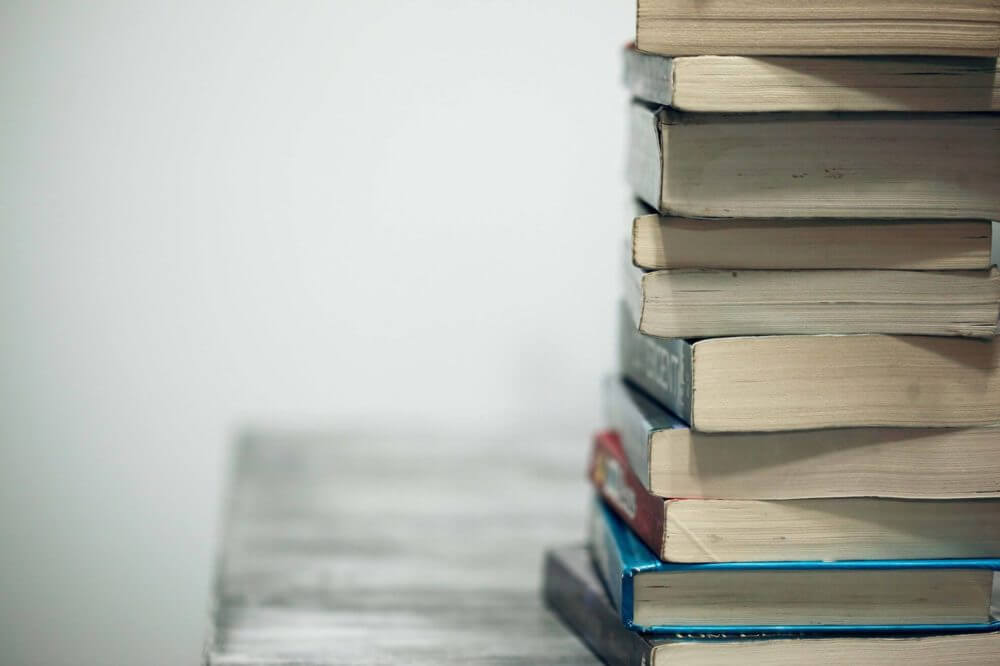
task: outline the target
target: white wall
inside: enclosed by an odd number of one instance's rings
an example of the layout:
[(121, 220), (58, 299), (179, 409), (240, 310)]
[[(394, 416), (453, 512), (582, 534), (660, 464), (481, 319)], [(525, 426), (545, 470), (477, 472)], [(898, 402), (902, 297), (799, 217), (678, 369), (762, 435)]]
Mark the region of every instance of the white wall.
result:
[(0, 7), (0, 643), (3, 664), (177, 664), (197, 661), (206, 625), (211, 567), (228, 437), (246, 422), (381, 427), (382, 422), (463, 431), (568, 429), (583, 438), (597, 423), (597, 377), (610, 365), (618, 251), (624, 220), (621, 156), (625, 95), (618, 85), (619, 49), (631, 32), (633, 6), (609, 0), (163, 3), (5, 2)]

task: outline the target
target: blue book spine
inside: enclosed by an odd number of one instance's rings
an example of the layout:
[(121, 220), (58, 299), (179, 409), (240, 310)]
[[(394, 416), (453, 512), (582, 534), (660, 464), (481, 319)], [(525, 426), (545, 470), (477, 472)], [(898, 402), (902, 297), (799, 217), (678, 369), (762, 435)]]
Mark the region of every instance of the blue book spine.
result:
[(747, 633), (762, 634), (913, 635), (927, 633), (956, 633), (1000, 630), (1000, 620), (971, 624), (822, 625), (642, 625), (634, 622), (634, 577), (645, 572), (671, 572), (727, 570), (821, 570), (896, 569), (1000, 569), (999, 559), (895, 560), (817, 561), (787, 562), (753, 562), (686, 564), (665, 563), (659, 560), (599, 498), (595, 498), (590, 525), (590, 543), (595, 564), (613, 602), (620, 612), (623, 624), (631, 630), (653, 634), (738, 634)]
[(650, 439), (655, 431), (667, 429), (682, 429), (688, 426), (638, 390), (618, 377), (607, 377), (602, 388), (605, 424), (619, 434), (629, 465), (648, 491), (651, 486), (650, 451)]

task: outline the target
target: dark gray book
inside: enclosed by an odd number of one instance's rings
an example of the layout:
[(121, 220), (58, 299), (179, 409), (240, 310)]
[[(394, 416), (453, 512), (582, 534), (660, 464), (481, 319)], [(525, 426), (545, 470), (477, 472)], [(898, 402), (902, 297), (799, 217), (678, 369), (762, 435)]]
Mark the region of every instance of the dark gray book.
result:
[[(619, 306), (618, 329), (618, 350), (620, 370), (625, 377), (663, 405), (676, 417), (688, 424), (693, 425), (692, 405), (692, 344), (687, 340), (680, 338), (665, 338), (646, 335), (639, 332), (637, 321), (638, 301), (623, 300)], [(635, 296), (635, 292), (626, 289), (626, 296)]]
[(776, 335), (686, 339), (649, 336), (638, 331), (634, 303), (620, 308), (620, 366), (624, 375), (696, 430), (740, 432), (859, 427), (949, 427), (990, 426), (1000, 423), (1000, 342), (996, 336), (982, 340), (936, 336), (856, 335)]
[[(819, 498), (878, 497), (926, 500), (1000, 498), (1000, 425), (960, 428), (908, 428), (866, 427), (764, 432), (708, 432), (693, 429), (632, 384), (611, 377), (603, 386), (604, 424), (617, 433), (629, 468), (645, 490), (660, 497), (741, 500), (782, 500)], [(938, 557), (999, 555), (1000, 529), (977, 529), (977, 521), (991, 521), (993, 509), (987, 503), (958, 516), (942, 506), (927, 509), (921, 517), (902, 530), (915, 537), (920, 519), (947, 521), (947, 528), (922, 529), (930, 538), (948, 542), (930, 548)], [(880, 509), (877, 513), (890, 517), (891, 509)], [(880, 544), (887, 547), (892, 539), (883, 539)], [(836, 559), (868, 559), (863, 557), (840, 557)], [(862, 521), (865, 530), (874, 527)], [(853, 539), (854, 546), (865, 539)]]
[(662, 213), (688, 217), (733, 217), (998, 219), (1000, 212), (1000, 115), (984, 113), (953, 114), (877, 113), (687, 113), (637, 102), (630, 109), (629, 182), (638, 196)]
[(548, 551), (545, 556), (543, 576), (543, 596), (546, 603), (574, 633), (578, 635), (599, 658), (611, 665), (644, 666), (650, 664), (653, 648), (666, 643), (664, 639), (649, 638), (624, 628), (618, 612), (612, 605), (593, 567), (588, 549), (581, 545), (564, 547)]
[(624, 49), (624, 81), (631, 94), (640, 99), (686, 111), (709, 112), (864, 111), (971, 112), (1000, 110), (1000, 76), (993, 58), (905, 56), (842, 57), (711, 55), (673, 57), (641, 52), (633, 47)]

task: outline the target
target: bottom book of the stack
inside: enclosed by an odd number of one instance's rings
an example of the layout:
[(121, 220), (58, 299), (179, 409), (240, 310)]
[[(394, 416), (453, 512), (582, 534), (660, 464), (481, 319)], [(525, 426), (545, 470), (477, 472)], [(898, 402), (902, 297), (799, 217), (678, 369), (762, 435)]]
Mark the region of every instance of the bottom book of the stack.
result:
[(911, 634), (901, 631), (892, 636), (852, 635), (807, 636), (803, 634), (761, 634), (749, 632), (726, 634), (684, 633), (649, 635), (627, 629), (597, 574), (588, 549), (583, 546), (570, 546), (550, 551), (546, 556), (544, 574), (544, 595), (546, 602), (562, 619), (606, 663), (640, 666), (742, 666), (749, 663), (776, 666), (801, 666), (825, 664), (851, 664), (855, 666), (891, 666), (904, 663), (910, 666), (968, 666), (1000, 663), (1000, 633), (993, 631), (973, 633)]

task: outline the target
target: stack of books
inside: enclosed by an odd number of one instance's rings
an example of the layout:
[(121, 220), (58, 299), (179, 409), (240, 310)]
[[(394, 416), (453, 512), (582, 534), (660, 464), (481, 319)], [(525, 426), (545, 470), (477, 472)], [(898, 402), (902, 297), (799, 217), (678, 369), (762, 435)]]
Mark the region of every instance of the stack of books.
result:
[(549, 604), (600, 656), (611, 664), (1000, 664), (995, 573), (1000, 567), (1000, 290), (993, 243), (1000, 205), (1000, 91), (996, 57), (1000, 38), (1000, 6), (993, 0), (712, 0), (638, 0), (636, 44), (625, 51), (625, 81), (632, 95), (628, 177), (638, 202), (627, 245), (626, 286), (619, 317), (620, 369), (603, 387), (607, 430), (596, 435), (589, 473), (595, 489), (588, 545), (555, 549), (546, 556), (544, 594)]

